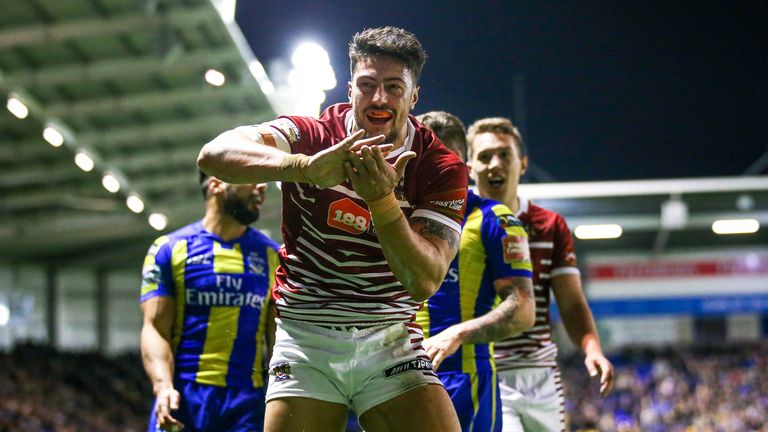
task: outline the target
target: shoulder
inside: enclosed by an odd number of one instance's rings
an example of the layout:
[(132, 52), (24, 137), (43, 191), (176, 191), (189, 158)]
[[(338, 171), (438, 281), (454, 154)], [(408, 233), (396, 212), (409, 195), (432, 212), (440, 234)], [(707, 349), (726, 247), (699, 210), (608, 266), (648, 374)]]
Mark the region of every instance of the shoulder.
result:
[(319, 118), (304, 116), (281, 116), (276, 120), (269, 123), (272, 127), (277, 128), (288, 141), (291, 146), (301, 141), (306, 141), (321, 140), (333, 137), (337, 139), (340, 139), (346, 136), (346, 119), (352, 107), (348, 104), (336, 104), (330, 106), (323, 112)]
[(274, 241), (258, 229), (249, 226), (248, 230), (249, 234), (248, 235), (250, 240), (256, 245), (262, 245), (267, 248), (272, 249), (276, 251), (279, 249), (279, 245)]

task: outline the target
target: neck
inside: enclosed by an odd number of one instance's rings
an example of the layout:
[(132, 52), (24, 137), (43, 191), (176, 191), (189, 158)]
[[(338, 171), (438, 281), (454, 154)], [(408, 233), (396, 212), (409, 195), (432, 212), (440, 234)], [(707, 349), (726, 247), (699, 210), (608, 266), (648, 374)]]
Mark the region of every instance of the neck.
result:
[(216, 235), (224, 241), (229, 241), (243, 235), (247, 228), (246, 226), (241, 224), (228, 215), (214, 208), (208, 207), (205, 215), (203, 219), (203, 225), (206, 230)]
[(517, 212), (520, 208), (519, 198), (517, 193), (518, 185), (516, 184), (508, 190), (507, 196), (504, 200), (503, 204), (505, 204), (513, 213)]

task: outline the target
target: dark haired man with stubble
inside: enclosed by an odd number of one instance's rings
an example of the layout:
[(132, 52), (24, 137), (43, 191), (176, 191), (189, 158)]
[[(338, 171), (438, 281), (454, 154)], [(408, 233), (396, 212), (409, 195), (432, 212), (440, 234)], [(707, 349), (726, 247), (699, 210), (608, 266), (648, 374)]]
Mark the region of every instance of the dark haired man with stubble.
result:
[(230, 182), (281, 181), (283, 196), (283, 241), (273, 294), (278, 311), (276, 344), (270, 364), (270, 380), (267, 395), (265, 431), (342, 431), (351, 407), (367, 432), (402, 431), (458, 431), (459, 426), (455, 411), (422, 346), (422, 329), (414, 320), (415, 311), (438, 290), (457, 251), (466, 198), (467, 172), (461, 160), (441, 144), (434, 134), (409, 115), (419, 99), (418, 81), (426, 56), (414, 34), (392, 26), (357, 32), (349, 46), (351, 77), (348, 87), (349, 102), (330, 106), (318, 119), (288, 115), (260, 125), (240, 127), (223, 133), (204, 147), (197, 162), (204, 171)]

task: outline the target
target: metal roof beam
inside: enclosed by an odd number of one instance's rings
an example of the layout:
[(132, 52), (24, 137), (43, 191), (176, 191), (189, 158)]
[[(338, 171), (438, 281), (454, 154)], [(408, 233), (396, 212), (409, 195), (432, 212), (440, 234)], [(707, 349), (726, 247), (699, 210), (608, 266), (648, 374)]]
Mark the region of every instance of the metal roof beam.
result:
[[(209, 134), (212, 138), (220, 133), (237, 126), (248, 124), (254, 124), (275, 117), (271, 109), (267, 109), (259, 111), (235, 114), (207, 115), (200, 118), (190, 119), (188, 118), (173, 122), (163, 122), (147, 125), (135, 125), (124, 128), (108, 130), (102, 133), (84, 133), (78, 134), (78, 140), (100, 150), (105, 157), (113, 150), (128, 147), (134, 147), (142, 150), (148, 146), (144, 143), (154, 143), (161, 140), (180, 141), (186, 138)], [(202, 147), (205, 142), (200, 142), (196, 144)]]
[(6, 49), (24, 46), (63, 42), (74, 39), (93, 37), (100, 37), (139, 31), (143, 29), (151, 31), (162, 25), (167, 25), (173, 28), (191, 26), (213, 18), (220, 19), (215, 9), (209, 6), (202, 7), (174, 9), (163, 15), (158, 14), (136, 13), (121, 15), (100, 19), (73, 20), (56, 24), (44, 24), (6, 29), (0, 32), (0, 49)]
[(61, 85), (73, 82), (88, 82), (119, 79), (125, 77), (145, 76), (153, 74), (185, 71), (195, 68), (215, 66), (234, 61), (242, 62), (239, 52), (231, 47), (215, 49), (200, 49), (185, 53), (168, 61), (161, 57), (151, 55), (135, 58), (122, 58), (91, 63), (45, 68), (35, 71), (24, 71), (5, 75), (7, 86), (11, 87), (19, 85), (25, 87)]
[(55, 116), (66, 118), (85, 116), (107, 112), (111, 114), (118, 114), (138, 110), (156, 109), (181, 104), (192, 104), (211, 101), (213, 99), (227, 99), (246, 96), (250, 93), (262, 94), (257, 84), (253, 82), (252, 84), (231, 84), (221, 87), (204, 86), (188, 87), (166, 91), (154, 91), (122, 97), (111, 97), (94, 100), (88, 100), (72, 103), (60, 103), (47, 106), (47, 112)]

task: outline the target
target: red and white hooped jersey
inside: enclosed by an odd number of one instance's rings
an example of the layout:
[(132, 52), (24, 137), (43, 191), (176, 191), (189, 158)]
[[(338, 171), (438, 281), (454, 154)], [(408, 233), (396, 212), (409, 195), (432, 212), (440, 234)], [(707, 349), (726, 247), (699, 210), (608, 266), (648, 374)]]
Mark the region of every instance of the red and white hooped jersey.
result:
[[(391, 272), (380, 245), (365, 201), (358, 196), (349, 181), (325, 190), (306, 183), (282, 183), (283, 245), (279, 251), (281, 264), (277, 271), (273, 295), (280, 317), (327, 325), (367, 325), (411, 321), (420, 303), (411, 298)], [(394, 192), (405, 217), (419, 217), (432, 219), (459, 233), (466, 203), (467, 170), (463, 162), (453, 153), (443, 146), (433, 133), (409, 116), (407, 137), (404, 146), (387, 155), (387, 160), (392, 162), (405, 151), (414, 151), (417, 156), (409, 161), (403, 177)], [(284, 151), (312, 155), (339, 142), (351, 133), (355, 121), (349, 104), (338, 104), (330, 107), (318, 118), (287, 116), (259, 126), (266, 142)]]
[(494, 356), (498, 370), (528, 367), (556, 367), (557, 346), (552, 340), (550, 321), (551, 279), (564, 274), (579, 274), (571, 233), (564, 218), (556, 213), (533, 204), (523, 197), (519, 197), (519, 209), (515, 214), (521, 221), (528, 235), (530, 254), (533, 267), (533, 279), (535, 303), (535, 322), (533, 327), (513, 337), (494, 344)]

